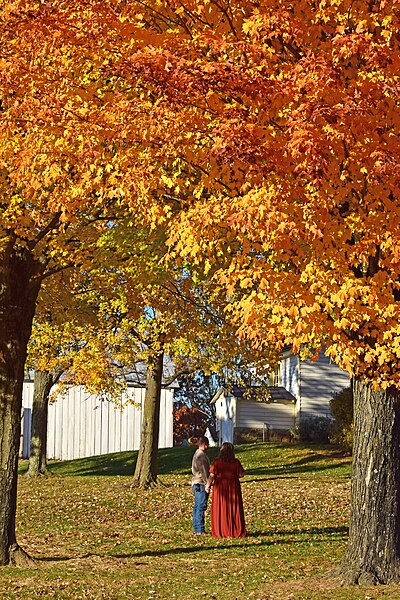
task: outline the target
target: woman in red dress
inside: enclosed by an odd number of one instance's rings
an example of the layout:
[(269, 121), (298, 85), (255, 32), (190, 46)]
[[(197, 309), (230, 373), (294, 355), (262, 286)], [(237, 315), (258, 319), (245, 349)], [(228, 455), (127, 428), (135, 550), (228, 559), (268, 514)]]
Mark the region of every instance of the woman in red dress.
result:
[(234, 457), (234, 448), (232, 444), (226, 442), (222, 444), (218, 458), (212, 464), (210, 470), (210, 475), (205, 489), (208, 493), (212, 485), (214, 487), (212, 499), (211, 512), (211, 526), (212, 536), (224, 538), (231, 537), (244, 537), (246, 532), (242, 496), (239, 478), (244, 475), (244, 470), (239, 460)]

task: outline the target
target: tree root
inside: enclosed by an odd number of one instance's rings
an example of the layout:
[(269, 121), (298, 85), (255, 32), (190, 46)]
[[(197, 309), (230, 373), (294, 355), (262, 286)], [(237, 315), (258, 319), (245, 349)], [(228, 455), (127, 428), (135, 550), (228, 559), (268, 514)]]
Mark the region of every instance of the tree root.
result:
[(337, 581), (341, 579), (340, 568), (339, 566), (325, 572), (312, 576), (317, 579), (326, 580), (330, 580)]
[(24, 476), (31, 479), (48, 478), (54, 476), (54, 474), (49, 470), (47, 469), (43, 471), (32, 471), (28, 470), (25, 474)]
[(22, 568), (37, 568), (37, 565), (34, 559), (25, 551), (17, 544), (13, 544), (9, 549), (9, 565)]
[(344, 561), (333, 569), (318, 576), (316, 576), (322, 579), (329, 579), (339, 581), (341, 586), (351, 586), (360, 585), (371, 586), (397, 584), (400, 584), (400, 565), (396, 568), (391, 569), (388, 573), (387, 577), (383, 577), (376, 572), (373, 567), (366, 565), (355, 565)]
[(130, 486), (132, 488), (136, 488), (143, 489), (143, 490), (156, 488), (161, 487), (167, 487), (167, 485), (165, 484), (157, 478), (158, 479), (148, 479), (143, 481), (134, 479), (131, 483)]

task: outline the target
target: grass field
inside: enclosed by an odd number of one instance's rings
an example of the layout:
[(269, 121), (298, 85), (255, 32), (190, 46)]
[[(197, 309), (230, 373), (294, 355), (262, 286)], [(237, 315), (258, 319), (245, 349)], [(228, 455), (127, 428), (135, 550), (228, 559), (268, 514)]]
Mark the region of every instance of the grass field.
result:
[[(135, 457), (130, 453), (125, 453), (50, 464), (54, 476), (47, 479), (32, 480), (22, 477), (27, 465), (22, 462), (20, 470), (17, 533), (19, 544), (36, 559), (36, 568), (22, 569), (3, 567), (0, 571), (0, 598), (135, 599), (139, 600), (166, 599), (289, 599), (351, 599), (400, 598), (400, 588), (340, 588), (334, 581), (319, 577), (339, 560), (346, 546), (350, 487), (350, 459), (339, 454), (333, 448), (275, 444), (238, 445), (237, 454), (247, 471), (242, 485), (249, 536), (239, 540), (214, 539), (209, 535), (199, 537), (191, 533), (192, 492), (190, 486), (190, 465), (193, 449), (184, 447), (159, 451), (160, 479), (165, 485), (143, 492), (129, 486)], [(212, 459), (217, 450), (210, 449)]]

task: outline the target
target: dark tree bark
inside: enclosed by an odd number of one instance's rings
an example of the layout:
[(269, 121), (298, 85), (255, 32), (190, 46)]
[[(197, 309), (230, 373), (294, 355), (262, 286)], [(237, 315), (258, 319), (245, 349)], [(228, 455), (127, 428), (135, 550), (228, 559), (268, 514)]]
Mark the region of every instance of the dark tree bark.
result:
[(30, 447), (29, 466), (26, 476), (31, 477), (49, 476), (50, 472), (47, 466), (47, 439), (48, 411), (49, 397), (51, 389), (59, 379), (64, 370), (61, 366), (59, 369), (53, 371), (35, 370), (32, 410), (31, 432)]
[(27, 346), (31, 332), (36, 300), (41, 285), (35, 277), (40, 270), (29, 250), (15, 247), (11, 244), (4, 250), (0, 270), (0, 443), (0, 564), (23, 564), (28, 558), (16, 542), (15, 525), (17, 490), (17, 475), (21, 428), (22, 392)]
[(344, 559), (336, 572), (345, 584), (391, 584), (400, 582), (400, 391), (392, 386), (386, 390), (373, 391), (371, 387), (359, 380), (354, 380), (354, 436), (351, 515), (348, 547)]
[(142, 488), (147, 488), (157, 484), (157, 463), (159, 428), (160, 404), (163, 367), (163, 353), (161, 352), (150, 360), (147, 365), (146, 386), (141, 435), (141, 441), (133, 479), (133, 484)]

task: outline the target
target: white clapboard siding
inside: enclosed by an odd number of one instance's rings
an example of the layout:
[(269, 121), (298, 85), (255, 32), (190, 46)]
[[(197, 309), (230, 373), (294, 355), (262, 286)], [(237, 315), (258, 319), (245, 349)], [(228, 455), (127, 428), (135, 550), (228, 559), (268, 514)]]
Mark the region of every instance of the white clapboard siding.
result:
[(236, 426), (237, 418), (237, 410), (238, 400), (233, 395), (223, 392), (219, 397), (215, 405), (216, 407), (216, 417), (217, 425), (220, 435), (220, 442), (226, 442), (233, 443), (233, 437), (234, 427)]
[[(161, 427), (161, 424), (167, 422), (169, 417), (168, 412), (168, 405), (166, 393), (167, 391), (166, 389), (162, 389), (161, 395), (160, 414), (159, 423), (160, 421), (159, 442), (159, 447), (166, 448), (164, 447), (169, 447), (169, 443), (167, 431), (166, 427)], [(173, 426), (173, 422), (171, 420), (171, 426)], [(172, 416), (172, 410), (171, 413)]]
[(278, 385), (282, 386), (289, 392), (297, 399), (301, 398), (300, 397), (300, 391), (299, 368), (300, 361), (298, 355), (289, 354), (283, 358), (280, 364), (278, 381)]
[(241, 400), (238, 404), (238, 412), (237, 416), (236, 427), (243, 428), (258, 428), (263, 427), (264, 423), (273, 429), (282, 430), (288, 430), (294, 427), (294, 407), (293, 403), (268, 403), (245, 400)]
[(31, 418), (33, 395), (33, 385), (26, 388), (24, 387), (24, 393), (25, 403), (23, 403), (22, 413), (21, 434), (20, 452), (22, 456), (29, 456), (30, 450), (31, 426)]
[[(69, 389), (64, 396), (59, 396), (49, 405), (48, 418), (47, 457), (51, 459), (67, 460), (122, 451), (138, 450), (140, 446), (141, 425), (145, 392), (144, 388), (130, 387), (121, 395), (121, 400), (118, 406), (95, 395), (87, 393), (84, 387), (77, 386)], [(173, 390), (163, 388), (161, 398), (159, 448), (173, 447)], [(33, 389), (33, 382), (25, 382), (23, 389), (23, 420), (21, 447), (22, 457), (27, 458), (29, 454)]]
[(321, 354), (317, 362), (307, 360), (301, 363), (301, 390), (300, 417), (313, 416), (331, 416), (330, 407), (330, 401), (334, 393), (338, 392), (350, 385), (350, 381), (348, 373), (339, 368), (335, 363), (331, 363), (329, 357)]

